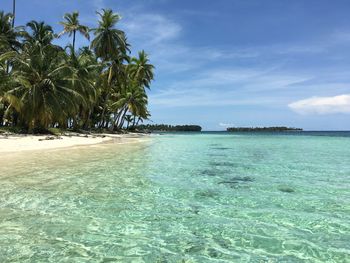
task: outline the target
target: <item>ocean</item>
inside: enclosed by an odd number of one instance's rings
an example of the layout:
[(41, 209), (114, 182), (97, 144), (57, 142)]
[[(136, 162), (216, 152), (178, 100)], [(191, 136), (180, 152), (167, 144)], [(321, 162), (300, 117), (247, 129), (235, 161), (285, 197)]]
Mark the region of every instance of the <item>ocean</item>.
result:
[(0, 161), (0, 262), (350, 262), (350, 132), (233, 133), (217, 132), (197, 133), (167, 133), (153, 136), (144, 142), (123, 145), (111, 143), (41, 152), (5, 154)]

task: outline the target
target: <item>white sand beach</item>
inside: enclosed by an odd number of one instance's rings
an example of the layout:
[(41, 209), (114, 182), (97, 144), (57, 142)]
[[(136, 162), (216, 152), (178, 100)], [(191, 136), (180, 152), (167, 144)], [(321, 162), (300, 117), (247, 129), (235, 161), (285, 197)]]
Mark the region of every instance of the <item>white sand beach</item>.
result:
[(41, 150), (47, 150), (59, 148), (64, 148), (76, 146), (87, 146), (102, 143), (112, 142), (113, 141), (121, 144), (126, 143), (139, 142), (141, 138), (149, 137), (148, 135), (142, 134), (98, 134), (88, 135), (78, 134), (60, 136), (42, 135), (0, 135), (0, 153), (9, 153), (26, 151)]

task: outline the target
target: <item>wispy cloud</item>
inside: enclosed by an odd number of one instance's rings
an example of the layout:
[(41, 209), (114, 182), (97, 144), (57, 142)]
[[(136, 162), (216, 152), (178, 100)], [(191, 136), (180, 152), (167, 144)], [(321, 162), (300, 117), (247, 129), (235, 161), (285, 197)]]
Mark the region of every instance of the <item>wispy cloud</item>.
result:
[[(227, 90), (220, 92), (215, 88), (209, 89), (194, 88), (190, 89), (184, 89), (181, 88), (177, 89), (169, 89), (163, 90), (155, 94), (150, 95), (150, 102), (153, 106), (168, 107), (196, 107), (205, 106), (212, 107), (235, 106), (272, 105), (276, 103), (276, 99), (268, 96), (251, 97), (243, 95), (238, 93), (234, 90), (229, 91)], [(278, 102), (283, 104), (283, 99)]]
[(291, 109), (300, 114), (323, 114), (346, 113), (350, 114), (350, 94), (344, 94), (340, 95), (331, 97), (313, 97), (293, 102), (288, 105)]
[(166, 17), (162, 15), (156, 14), (142, 14), (144, 15), (139, 15), (125, 19), (124, 23), (124, 27), (129, 36), (136, 41), (145, 41), (149, 45), (156, 45), (161, 43), (167, 41), (174, 39), (178, 37), (182, 29), (179, 24), (174, 22)]

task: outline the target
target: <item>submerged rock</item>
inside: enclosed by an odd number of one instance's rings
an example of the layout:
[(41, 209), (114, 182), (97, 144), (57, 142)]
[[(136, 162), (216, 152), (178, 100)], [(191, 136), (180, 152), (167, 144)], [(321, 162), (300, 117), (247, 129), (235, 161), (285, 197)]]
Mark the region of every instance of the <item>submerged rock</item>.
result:
[(226, 147), (214, 147), (211, 149), (220, 150), (227, 150), (232, 148)]
[(204, 191), (200, 191), (195, 194), (196, 197), (201, 197), (199, 198), (206, 197), (212, 198), (218, 195), (215, 191), (209, 190), (202, 190)]
[(218, 172), (214, 170), (206, 169), (205, 171), (204, 169), (201, 173), (202, 175), (211, 176), (215, 176), (219, 173)]
[(246, 182), (252, 182), (255, 180), (251, 177), (247, 176), (245, 177), (234, 177), (228, 180), (224, 181), (221, 181), (217, 184), (227, 184), (232, 185), (237, 184), (243, 182), (243, 183)]
[(226, 154), (222, 153), (209, 153), (206, 155), (214, 157), (219, 157), (228, 156)]
[(296, 191), (295, 190), (291, 188), (287, 187), (279, 187), (278, 190), (282, 192), (288, 193), (292, 193)]
[(228, 162), (219, 162), (213, 161), (209, 163), (210, 165), (215, 166), (223, 166), (234, 167), (235, 165), (234, 163)]

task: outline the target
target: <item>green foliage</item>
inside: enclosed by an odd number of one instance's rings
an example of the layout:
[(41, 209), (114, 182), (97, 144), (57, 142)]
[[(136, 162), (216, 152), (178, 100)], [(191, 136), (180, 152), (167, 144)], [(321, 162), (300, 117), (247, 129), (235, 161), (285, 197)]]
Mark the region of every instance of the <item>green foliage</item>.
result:
[[(0, 11), (0, 126), (15, 127), (20, 127), (33, 132), (45, 132), (55, 129), (68, 129), (81, 130), (106, 129), (110, 130), (133, 126), (146, 119), (150, 116), (147, 106), (148, 100), (146, 91), (154, 77), (154, 66), (150, 64), (146, 53), (142, 50), (136, 58), (129, 58), (129, 46), (126, 40), (125, 32), (116, 28), (116, 24), (120, 21), (120, 16), (109, 9), (97, 12), (100, 18), (97, 28), (92, 29), (94, 36), (90, 47), (85, 47), (75, 50), (75, 38), (77, 32), (90, 40), (90, 29), (79, 22), (79, 12), (66, 13), (62, 22), (63, 30), (59, 35), (55, 34), (52, 27), (44, 22), (32, 21), (28, 22), (25, 27), (12, 27), (13, 16)], [(72, 45), (61, 47), (53, 44), (54, 39), (65, 34), (73, 37)], [(59, 130), (52, 130), (54, 135)]]
[(232, 132), (275, 132), (292, 131), (302, 131), (302, 129), (298, 128), (293, 128), (281, 126), (276, 126), (278, 127), (233, 127), (227, 128), (227, 131)]
[(135, 127), (136, 129), (141, 130), (152, 131), (171, 132), (190, 132), (188, 131), (195, 132), (200, 132), (202, 129), (202, 127), (197, 125), (177, 125), (175, 126), (163, 124), (147, 124), (145, 125), (140, 125)]
[(66, 13), (64, 16), (65, 21), (60, 22), (60, 24), (64, 27), (63, 31), (57, 36), (59, 37), (65, 34), (67, 34), (70, 36), (74, 35), (73, 36), (73, 40), (72, 44), (73, 48), (73, 53), (75, 50), (75, 44), (76, 32), (78, 32), (83, 35), (86, 39), (90, 40), (89, 29), (88, 27), (80, 24), (78, 17), (79, 17), (79, 13), (77, 12), (73, 12), (72, 14)]

